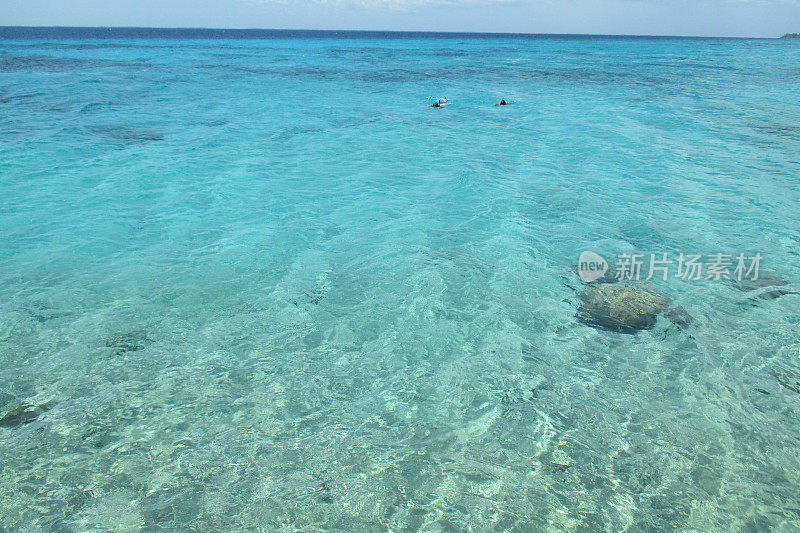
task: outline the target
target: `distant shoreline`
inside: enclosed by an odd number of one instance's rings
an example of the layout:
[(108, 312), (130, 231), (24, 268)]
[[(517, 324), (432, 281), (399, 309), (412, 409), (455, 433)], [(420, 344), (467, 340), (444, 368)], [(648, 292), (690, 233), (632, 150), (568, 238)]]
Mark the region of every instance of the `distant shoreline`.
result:
[(800, 33), (787, 33), (782, 36), (783, 39), (800, 39)]
[(533, 33), (462, 32), (345, 30), (280, 29), (187, 28), (119, 27), (30, 26), (29, 26), (0, 26), (0, 39), (26, 39), (47, 38), (70, 39), (148, 38), (209, 39), (340, 38), (372, 38), (405, 39), (411, 38), (456, 39), (504, 38), (511, 39), (654, 39), (700, 39), (739, 40), (772, 39), (768, 37), (750, 37), (659, 35), (625, 35)]

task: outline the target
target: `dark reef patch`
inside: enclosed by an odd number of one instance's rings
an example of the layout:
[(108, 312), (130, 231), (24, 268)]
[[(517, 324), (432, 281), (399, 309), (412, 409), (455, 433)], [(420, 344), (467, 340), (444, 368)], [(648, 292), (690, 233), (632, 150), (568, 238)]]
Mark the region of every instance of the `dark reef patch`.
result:
[(9, 428), (15, 428), (33, 422), (43, 413), (51, 408), (47, 405), (35, 405), (24, 402), (20, 402), (16, 407), (4, 415), (0, 420), (0, 427)]
[(788, 285), (789, 283), (786, 279), (779, 275), (764, 271), (761, 271), (756, 279), (751, 279), (733, 280), (733, 282), (738, 289), (744, 291), (752, 291), (768, 287), (782, 287)]
[(163, 134), (156, 132), (142, 130), (127, 126), (101, 125), (87, 128), (92, 133), (121, 143), (125, 145), (132, 145), (155, 141), (160, 141), (164, 139)]
[(775, 371), (777, 370), (772, 370), (768, 373), (774, 377), (775, 377), (780, 385), (790, 391), (800, 394), (800, 374), (799, 374), (786, 370)]
[(40, 323), (44, 323), (52, 320), (69, 316), (73, 313), (56, 309), (55, 309), (46, 302), (37, 300), (25, 304), (20, 308), (23, 312)]
[(753, 128), (758, 131), (765, 134), (778, 136), (796, 140), (796, 139), (800, 139), (800, 127), (796, 126), (781, 124), (771, 124), (769, 125), (764, 125), (754, 126)]
[(744, 292), (751, 292), (762, 291), (752, 297), (764, 300), (774, 300), (783, 296), (791, 294), (798, 294), (797, 292), (786, 288), (789, 284), (788, 280), (777, 274), (761, 271), (756, 279), (751, 279), (747, 278), (740, 280), (732, 279), (731, 281), (736, 288)]
[(774, 289), (776, 290), (771, 290), (758, 294), (757, 297), (762, 300), (774, 300), (781, 297), (781, 296), (793, 294), (798, 294), (797, 292), (785, 289)]
[(676, 306), (665, 313), (664, 316), (681, 329), (688, 329), (695, 321), (693, 317), (681, 306)]
[(93, 62), (90, 60), (82, 59), (64, 58), (42, 55), (6, 55), (0, 57), (0, 72), (36, 71), (53, 72), (60, 72), (73, 70), (84, 67)]
[(143, 349), (153, 342), (148, 336), (146, 330), (137, 330), (129, 332), (113, 334), (106, 338), (105, 342), (105, 346), (114, 349), (116, 354), (119, 355), (129, 352), (138, 351)]

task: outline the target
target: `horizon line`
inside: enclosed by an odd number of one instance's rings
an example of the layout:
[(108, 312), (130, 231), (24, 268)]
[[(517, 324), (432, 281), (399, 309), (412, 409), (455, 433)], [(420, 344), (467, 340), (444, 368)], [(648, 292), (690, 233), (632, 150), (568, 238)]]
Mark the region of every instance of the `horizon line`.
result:
[(547, 36), (558, 37), (562, 36), (585, 37), (642, 38), (708, 39), (743, 39), (756, 40), (763, 39), (778, 40), (783, 36), (771, 37), (747, 37), (725, 36), (689, 35), (635, 34), (566, 33), (528, 32), (490, 32), (460, 31), (448, 30), (444, 31), (424, 30), (374, 30), (352, 29), (323, 29), (301, 28), (225, 28), (194, 26), (177, 26), (171, 27), (161, 26), (51, 26), (0, 25), (0, 31), (4, 29), (47, 29), (102, 30), (189, 30), (232, 32), (303, 32), (336, 33), (413, 34), (448, 35), (476, 35), (499, 36)]

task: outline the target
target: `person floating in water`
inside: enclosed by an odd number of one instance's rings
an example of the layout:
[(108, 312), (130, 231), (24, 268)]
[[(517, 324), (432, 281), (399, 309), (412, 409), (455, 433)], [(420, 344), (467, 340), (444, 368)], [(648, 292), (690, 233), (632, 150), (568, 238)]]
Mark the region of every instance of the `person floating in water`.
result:
[(448, 102), (448, 101), (446, 97), (444, 98), (440, 98), (434, 103), (428, 106), (428, 108), (442, 108), (446, 106)]
[(494, 105), (496, 106), (501, 106), (510, 105), (511, 103), (503, 99), (498, 103)]

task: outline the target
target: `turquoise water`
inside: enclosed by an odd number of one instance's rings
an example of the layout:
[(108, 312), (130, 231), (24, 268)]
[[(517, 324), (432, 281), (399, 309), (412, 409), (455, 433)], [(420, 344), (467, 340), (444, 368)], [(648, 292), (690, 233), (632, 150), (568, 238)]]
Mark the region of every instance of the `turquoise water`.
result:
[[(27, 531), (666, 531), (800, 531), (800, 395), (794, 389), (800, 370), (800, 232), (800, 47), (797, 42), (758, 40), (543, 38), (276, 34), (266, 39), (76, 39), (7, 37), (0, 47), (0, 417), (22, 402), (40, 406), (34, 420), (0, 429), (0, 529)], [(632, 335), (594, 329), (575, 319), (580, 283), (572, 269), (581, 252), (762, 253), (762, 268), (785, 280), (786, 295), (764, 300), (725, 281), (652, 280), (651, 284), (694, 318), (684, 330), (660, 316), (655, 327)], [(444, 110), (425, 108), (440, 95), (450, 99)]]

